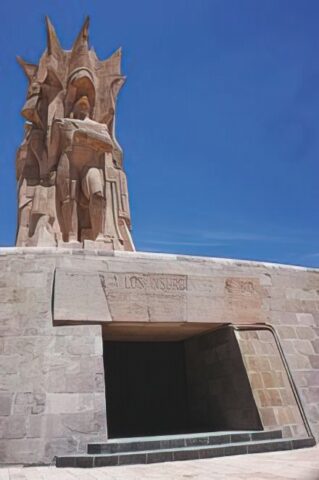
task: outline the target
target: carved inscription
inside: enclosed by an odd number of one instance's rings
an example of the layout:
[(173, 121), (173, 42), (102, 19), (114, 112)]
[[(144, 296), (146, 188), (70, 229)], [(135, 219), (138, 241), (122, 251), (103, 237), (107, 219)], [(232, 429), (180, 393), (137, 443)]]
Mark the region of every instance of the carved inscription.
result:
[(258, 279), (254, 278), (245, 278), (231, 277), (226, 279), (225, 284), (225, 292), (228, 304), (234, 307), (238, 310), (236, 311), (243, 310), (260, 309), (262, 302), (261, 287)]
[(255, 287), (254, 282), (251, 280), (246, 280), (235, 278), (230, 278), (226, 280), (225, 284), (225, 288), (228, 294), (238, 295), (251, 296), (255, 295), (257, 293)]
[(108, 302), (113, 319), (117, 321), (153, 322), (183, 322), (187, 321), (187, 275), (164, 274), (127, 272), (100, 272), (101, 284)]
[(157, 293), (174, 294), (187, 291), (187, 276), (183, 275), (157, 274), (150, 274), (128, 273), (123, 274), (117, 273), (113, 273), (105, 279), (108, 288), (116, 288), (146, 293)]

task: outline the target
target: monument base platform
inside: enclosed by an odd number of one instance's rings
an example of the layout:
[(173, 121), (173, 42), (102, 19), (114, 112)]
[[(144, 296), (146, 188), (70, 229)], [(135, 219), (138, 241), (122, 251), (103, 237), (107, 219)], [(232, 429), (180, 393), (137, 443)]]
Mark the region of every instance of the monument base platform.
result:
[[(135, 252), (113, 252), (105, 250), (58, 248), (1, 248), (0, 257), (0, 464), (50, 464), (57, 458), (97, 458), (95, 451), (86, 457), (87, 444), (114, 445), (122, 438), (149, 437), (176, 436), (206, 439), (214, 436), (212, 432), (257, 431), (266, 436), (272, 431), (281, 431), (282, 439), (262, 440), (266, 450), (278, 443), (285, 449), (312, 443), (319, 438), (319, 270), (256, 262)], [(173, 447), (158, 449), (142, 458), (196, 458), (209, 450), (214, 457), (218, 449), (204, 443), (193, 448), (185, 444), (177, 454)], [(243, 439), (236, 445), (221, 443), (224, 454), (254, 448)], [(125, 450), (121, 461), (117, 452), (99, 453), (105, 457), (116, 454), (118, 463), (130, 461)]]
[(179, 436), (149, 437), (134, 439), (122, 439), (116, 442), (112, 441), (105, 444), (89, 445), (87, 455), (56, 457), (56, 467), (83, 468), (137, 464), (146, 464), (212, 458), (224, 456), (287, 450), (310, 447), (315, 446), (314, 438), (283, 439), (281, 430), (273, 431), (251, 432), (227, 432)]

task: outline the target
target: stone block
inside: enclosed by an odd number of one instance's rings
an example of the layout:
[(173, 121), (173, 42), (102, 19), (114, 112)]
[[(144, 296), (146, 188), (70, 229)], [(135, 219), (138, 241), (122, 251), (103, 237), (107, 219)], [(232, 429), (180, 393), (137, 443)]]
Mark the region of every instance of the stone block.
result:
[(237, 442), (249, 442), (251, 439), (251, 437), (249, 433), (238, 433), (230, 436), (230, 443)]
[(269, 397), (267, 394), (267, 390), (255, 390), (254, 393), (255, 399), (257, 403), (258, 407), (266, 407), (271, 405)]
[[(59, 468), (76, 468), (77, 466), (76, 461), (77, 457), (75, 456), (58, 456), (56, 459), (56, 467)], [(93, 463), (91, 466), (93, 467)]]
[(165, 451), (161, 452), (151, 452), (147, 453), (147, 458), (146, 463), (150, 463), (167, 462), (171, 462), (173, 459), (173, 452)]
[(12, 405), (13, 401), (13, 394), (11, 393), (4, 393), (0, 392), (0, 416), (7, 416), (11, 414)]
[(32, 415), (28, 417), (26, 424), (26, 436), (29, 438), (43, 438), (45, 434), (45, 423), (46, 417), (43, 415)]
[(70, 271), (61, 269), (57, 269), (55, 273), (54, 296), (54, 308), (53, 317), (55, 322), (79, 321), (108, 322), (112, 320), (107, 299), (104, 292), (99, 274), (97, 273), (90, 273), (78, 271)]
[(302, 395), (304, 398), (305, 399), (305, 403), (319, 403), (319, 385), (316, 387), (311, 387), (302, 389)]
[(283, 363), (281, 358), (278, 354), (278, 352), (277, 351), (277, 355), (271, 354), (268, 357), (268, 358), (270, 365), (270, 369), (273, 370), (278, 371), (282, 371), (284, 367), (283, 368)]
[(74, 437), (70, 436), (65, 438), (51, 438), (45, 445), (43, 456), (44, 462), (49, 463), (52, 461), (51, 459), (56, 456), (73, 454), (76, 452), (80, 453), (84, 453), (84, 451), (80, 452), (77, 447), (77, 441)]
[(301, 339), (311, 340), (315, 339), (316, 335), (314, 329), (310, 326), (296, 326), (296, 329), (297, 337)]
[(304, 374), (306, 378), (306, 382), (307, 386), (312, 387), (314, 387), (319, 386), (319, 370), (311, 370), (309, 371), (304, 371), (303, 374)]
[(309, 313), (300, 313), (296, 314), (297, 319), (301, 326), (302, 325), (315, 326), (316, 324), (315, 319), (313, 314)]
[(95, 374), (94, 383), (94, 391), (97, 392), (104, 392), (105, 388), (105, 383), (104, 374), (97, 374), (99, 373)]
[(292, 432), (292, 433), (291, 437), (300, 438), (304, 438), (308, 436), (308, 433), (303, 423), (301, 422), (298, 423), (300, 424), (293, 425), (291, 426)]
[(12, 439), (18, 439), (23, 438), (26, 434), (26, 417), (23, 415), (14, 415), (7, 417), (7, 422), (6, 426), (5, 437), (3, 438)]
[(56, 338), (60, 337), (64, 337), (85, 336), (96, 336), (100, 335), (101, 331), (100, 325), (96, 325), (86, 324), (88, 325), (76, 325), (76, 327), (73, 325), (63, 325), (65, 326), (59, 325), (58, 327), (54, 327), (54, 334)]
[(316, 338), (316, 339), (312, 341), (312, 346), (315, 353), (319, 354), (319, 338)]
[(228, 447), (217, 447), (213, 448), (201, 449), (199, 452), (199, 458), (203, 459), (206, 458), (220, 457), (225, 455), (225, 449)]
[(309, 405), (307, 409), (308, 417), (310, 420), (317, 423), (319, 420), (319, 404), (315, 405)]
[(264, 384), (266, 388), (278, 388), (283, 387), (285, 386), (284, 379), (284, 378), (281, 372), (278, 372), (271, 371), (267, 372), (262, 372), (262, 377)]
[(175, 450), (173, 453), (173, 457), (174, 461), (194, 460), (200, 458), (199, 455), (200, 451), (196, 450)]
[(78, 355), (83, 356), (94, 355), (96, 350), (95, 342), (94, 338), (90, 337), (84, 338), (86, 337), (74, 337), (71, 342), (67, 342), (66, 348), (67, 352), (68, 353), (72, 355)]
[(44, 393), (34, 393), (33, 398), (33, 403), (31, 411), (31, 414), (39, 414), (43, 413), (45, 409), (46, 399), (46, 394)]
[(13, 409), (13, 413), (19, 415), (29, 415), (31, 412), (32, 407), (33, 403), (33, 393), (29, 392), (18, 392), (15, 397)]
[(277, 439), (281, 439), (282, 437), (282, 429), (280, 428), (275, 430), (273, 429), (269, 429), (269, 427), (268, 427), (264, 430), (257, 432), (253, 432), (251, 433), (251, 437), (252, 441), (267, 440)]
[[(72, 374), (73, 375), (67, 374), (65, 376), (65, 392), (73, 393), (80, 393), (85, 392), (90, 393), (94, 392), (96, 388), (95, 381), (95, 376), (93, 371), (88, 373)], [(102, 381), (104, 386), (104, 378)]]
[(7, 375), (18, 373), (19, 369), (19, 365), (21, 358), (20, 356), (16, 355), (6, 355), (8, 356), (4, 356), (1, 358), (0, 367), (0, 374)]
[(310, 355), (309, 358), (310, 364), (312, 368), (317, 370), (318, 368), (319, 370), (319, 355)]
[(253, 390), (255, 390), (263, 388), (263, 384), (261, 375), (258, 373), (251, 373), (250, 376), (250, 383)]
[(280, 425), (288, 425), (296, 423), (296, 418), (295, 420), (294, 412), (292, 408), (288, 406), (283, 406), (275, 409), (274, 411)]
[(283, 404), (282, 399), (280, 392), (280, 389), (270, 389), (266, 391), (269, 398), (269, 405), (275, 406), (279, 406)]
[(255, 355), (257, 356), (247, 357), (247, 359), (248, 367), (250, 371), (259, 372), (267, 372), (271, 370), (269, 361), (267, 357), (263, 356), (259, 356)]
[(47, 393), (47, 397), (46, 401), (45, 412), (49, 414), (53, 414), (74, 413), (83, 412), (94, 408), (94, 393)]
[(281, 388), (279, 390), (283, 405), (294, 405), (295, 403), (295, 398), (291, 389), (289, 388), (284, 388), (286, 389)]
[(119, 459), (120, 458), (116, 455), (112, 456), (105, 456), (101, 455), (103, 456), (96, 456), (94, 460), (94, 466), (96, 467), (100, 467), (113, 466), (118, 465)]
[(66, 381), (65, 374), (63, 368), (55, 370), (53, 370), (47, 373), (44, 378), (43, 383), (43, 388), (44, 386), (46, 392), (51, 393), (62, 393), (66, 392)]
[(294, 345), (294, 341), (292, 340), (281, 340), (281, 342), (280, 342), (285, 355), (292, 354), (296, 354), (296, 351)]
[(289, 367), (294, 370), (301, 370), (309, 368), (311, 368), (310, 359), (311, 358), (305, 355), (295, 353), (294, 355), (290, 355), (286, 357)]
[(293, 426), (288, 425), (284, 425), (282, 429), (282, 434), (283, 438), (292, 438), (294, 435), (294, 431), (292, 427)]
[(94, 351), (95, 355), (101, 356), (102, 358), (103, 354), (103, 342), (102, 335), (99, 335), (95, 337), (94, 344)]
[(101, 432), (101, 433), (105, 433), (105, 423), (100, 423), (97, 419), (97, 414), (96, 416), (92, 410), (87, 412), (75, 413), (62, 416), (62, 423), (64, 427), (69, 430), (76, 433), (85, 434), (89, 434)]
[(26, 465), (30, 464), (30, 458), (32, 458), (32, 463), (36, 464), (38, 463), (42, 463), (45, 461), (44, 452), (44, 444), (43, 439), (24, 438), (18, 439), (11, 438), (10, 440), (7, 439), (0, 441), (0, 449), (1, 459), (2, 463), (6, 464), (13, 463), (17, 464), (17, 459), (19, 459), (20, 464), (24, 464)]
[(280, 326), (278, 327), (277, 328), (278, 333), (281, 339), (290, 339), (297, 338), (296, 331), (294, 327), (290, 326)]
[(312, 342), (308, 340), (294, 340), (293, 343), (296, 352), (297, 352), (304, 355), (312, 355), (314, 352), (315, 354), (314, 349)]
[(259, 453), (272, 451), (289, 450), (293, 447), (292, 446), (291, 442), (283, 440), (282, 441), (278, 440), (278, 441), (274, 442), (254, 444), (254, 443), (251, 444), (247, 446), (248, 453)]
[(230, 445), (225, 447), (225, 456), (232, 455), (237, 455), (246, 454), (248, 446), (246, 445)]
[(146, 463), (147, 455), (146, 453), (135, 453), (131, 454), (123, 454), (118, 456), (118, 465), (125, 465), (136, 464), (136, 463), (140, 464), (144, 464)]

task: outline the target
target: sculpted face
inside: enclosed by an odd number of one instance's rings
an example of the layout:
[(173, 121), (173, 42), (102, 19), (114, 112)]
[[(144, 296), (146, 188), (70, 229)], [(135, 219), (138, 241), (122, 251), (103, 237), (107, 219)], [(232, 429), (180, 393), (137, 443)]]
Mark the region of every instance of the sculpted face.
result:
[(83, 120), (91, 115), (90, 114), (91, 107), (87, 96), (83, 96), (78, 99), (74, 105), (73, 110), (73, 118)]
[[(95, 89), (92, 74), (86, 69), (81, 68), (71, 74), (68, 80), (66, 97), (64, 101), (65, 107), (65, 116), (81, 119), (84, 113), (91, 118), (93, 113), (93, 109), (95, 105)], [(82, 110), (86, 111), (83, 113)], [(89, 111), (87, 112), (88, 107)]]

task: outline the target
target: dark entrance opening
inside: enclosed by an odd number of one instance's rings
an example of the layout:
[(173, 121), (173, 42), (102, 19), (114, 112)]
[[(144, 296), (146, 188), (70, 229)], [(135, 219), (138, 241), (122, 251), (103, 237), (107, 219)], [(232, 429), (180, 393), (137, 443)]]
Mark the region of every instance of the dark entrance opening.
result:
[(186, 390), (187, 386), (182, 342), (106, 342), (105, 349), (106, 390), (109, 437), (139, 436), (181, 432), (187, 421), (187, 401)]
[(104, 341), (104, 359), (108, 432), (109, 438), (114, 438), (228, 430), (261, 430), (262, 426), (254, 400), (237, 341), (231, 328), (226, 327), (206, 334), (189, 338), (182, 341)]

